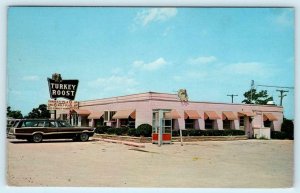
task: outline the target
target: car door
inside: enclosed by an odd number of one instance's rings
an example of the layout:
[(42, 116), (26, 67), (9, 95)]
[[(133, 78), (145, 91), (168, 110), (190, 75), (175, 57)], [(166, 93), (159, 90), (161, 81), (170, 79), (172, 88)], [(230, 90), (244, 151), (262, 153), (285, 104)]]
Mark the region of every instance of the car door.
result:
[(56, 122), (52, 120), (48, 120), (46, 121), (45, 122), (45, 126), (44, 124), (45, 129), (45, 133), (48, 137), (49, 135), (49, 138), (56, 138), (56, 135), (58, 131), (58, 128)]

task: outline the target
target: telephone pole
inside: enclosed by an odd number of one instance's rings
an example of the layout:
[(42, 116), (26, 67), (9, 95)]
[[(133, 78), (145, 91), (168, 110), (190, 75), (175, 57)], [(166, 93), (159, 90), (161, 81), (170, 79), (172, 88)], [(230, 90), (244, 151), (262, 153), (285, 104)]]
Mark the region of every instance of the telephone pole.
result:
[(239, 96), (237, 95), (232, 94), (230, 95), (226, 95), (229, 96), (232, 98), (232, 102), (233, 104), (233, 100), (234, 96)]
[(280, 92), (280, 97), (279, 95), (280, 101), (280, 106), (282, 106), (282, 102), (284, 97), (288, 95), (284, 94), (286, 92), (290, 92), (286, 90), (275, 90), (279, 92)]

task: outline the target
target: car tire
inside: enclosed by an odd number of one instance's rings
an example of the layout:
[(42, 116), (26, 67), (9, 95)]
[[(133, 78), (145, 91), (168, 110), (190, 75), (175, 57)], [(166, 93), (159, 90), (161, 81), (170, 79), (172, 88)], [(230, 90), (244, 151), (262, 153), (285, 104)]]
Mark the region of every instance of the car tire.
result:
[(33, 142), (38, 143), (42, 142), (43, 138), (42, 134), (38, 133), (37, 133), (33, 135), (32, 140)]
[(89, 137), (90, 136), (86, 133), (81, 133), (79, 137), (80, 141), (84, 142), (87, 141), (88, 141)]

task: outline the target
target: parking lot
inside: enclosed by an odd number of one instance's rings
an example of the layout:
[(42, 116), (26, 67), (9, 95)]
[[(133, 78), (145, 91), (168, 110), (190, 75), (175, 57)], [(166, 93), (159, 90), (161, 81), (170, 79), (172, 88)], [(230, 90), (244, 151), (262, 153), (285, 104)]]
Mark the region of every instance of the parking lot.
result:
[(146, 144), (146, 148), (138, 148), (121, 144), (109, 143), (92, 139), (88, 142), (77, 142), (57, 140), (48, 141), (37, 144), (14, 140), (7, 140), (7, 162), (8, 166), (7, 175), (8, 184), (12, 186), (68, 186), (117, 187), (194, 187), (199, 188), (212, 187), (227, 187), (231, 188), (238, 187), (242, 188), (259, 187), (271, 188), (284, 187), (291, 187), (293, 183), (293, 140), (251, 140), (229, 141), (205, 141), (184, 143), (183, 147), (178, 143), (159, 147), (153, 144)]

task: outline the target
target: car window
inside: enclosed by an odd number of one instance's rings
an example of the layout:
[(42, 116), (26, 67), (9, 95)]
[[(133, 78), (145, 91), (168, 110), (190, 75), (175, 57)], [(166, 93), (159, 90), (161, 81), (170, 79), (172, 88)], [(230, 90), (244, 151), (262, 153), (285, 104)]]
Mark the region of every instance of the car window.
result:
[(19, 121), (15, 121), (13, 125), (11, 126), (16, 127), (18, 125)]
[(45, 123), (45, 127), (56, 127), (55, 121), (46, 121)]
[(24, 121), (22, 124), (22, 127), (43, 127), (44, 125), (44, 121), (38, 120), (32, 120), (28, 121)]
[(64, 121), (59, 121), (57, 122), (59, 127), (72, 127), (68, 122)]

